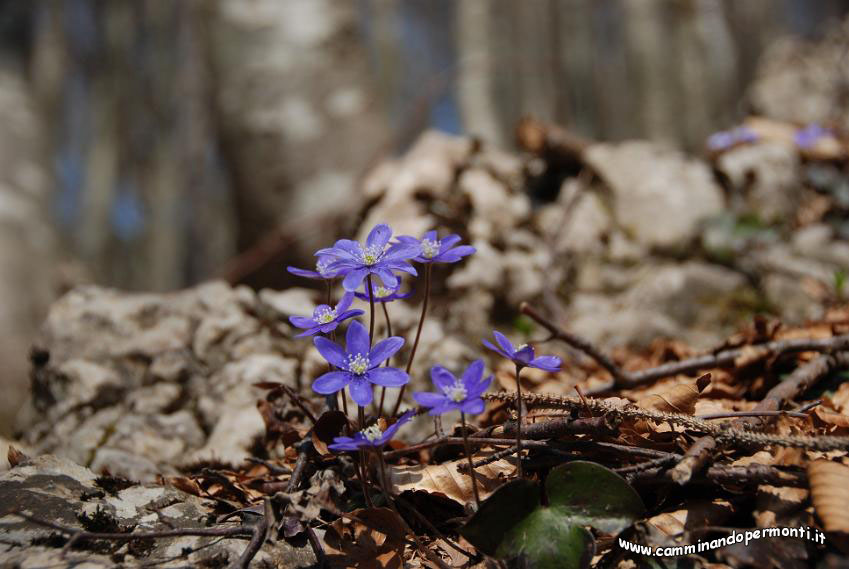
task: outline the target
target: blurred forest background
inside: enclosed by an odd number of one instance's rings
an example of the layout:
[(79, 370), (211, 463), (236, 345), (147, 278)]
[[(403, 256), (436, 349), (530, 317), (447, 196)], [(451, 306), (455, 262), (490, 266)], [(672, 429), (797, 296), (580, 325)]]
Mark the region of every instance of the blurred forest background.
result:
[(14, 394), (2, 403), (10, 410), (21, 404), (14, 387), (26, 384), (27, 348), (50, 302), (72, 285), (89, 282), (133, 290), (171, 290), (216, 277), (260, 287), (289, 285), (285, 263), (307, 263), (311, 251), (336, 237), (339, 229), (354, 227), (362, 199), (357, 188), (365, 173), (383, 158), (404, 151), (426, 128), (472, 134), (511, 150), (515, 124), (525, 113), (564, 125), (574, 133), (596, 140), (652, 139), (699, 153), (708, 134), (730, 126), (748, 112), (742, 102), (764, 51), (778, 37), (788, 34), (812, 40), (823, 36), (849, 9), (847, 0), (349, 0), (5, 0), (0, 3), (0, 305), (2, 387)]

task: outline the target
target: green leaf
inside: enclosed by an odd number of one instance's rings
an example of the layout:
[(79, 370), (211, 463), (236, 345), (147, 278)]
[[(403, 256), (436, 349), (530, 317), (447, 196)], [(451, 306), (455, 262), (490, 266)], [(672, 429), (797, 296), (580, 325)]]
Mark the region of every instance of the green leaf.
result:
[(518, 559), (522, 561), (518, 566), (544, 569), (578, 569), (588, 567), (595, 550), (595, 544), (591, 533), (582, 526), (574, 525), (556, 509), (539, 507), (509, 531), (496, 551), (496, 557), (511, 560)]
[(617, 533), (628, 526), (641, 516), (645, 509), (643, 502), (635, 490), (619, 475), (599, 464), (585, 461), (574, 461), (552, 469), (545, 482), (549, 505), (559, 510), (574, 523), (580, 525), (589, 525), (607, 533)]
[(523, 520), (539, 507), (539, 499), (540, 491), (538, 485), (528, 480), (522, 479), (512, 481), (498, 488), (487, 500), (482, 503), (480, 508), (460, 531), (463, 536), (479, 550), (491, 556), (495, 556), (497, 550), (506, 536), (515, 525)]
[(539, 503), (540, 491), (536, 484), (527, 480), (513, 481), (503, 486), (490, 497), (459, 532), (482, 552), (506, 560), (518, 560), (520, 565), (540, 569), (556, 568), (580, 569), (588, 566), (596, 547), (592, 535), (584, 526), (592, 526), (607, 533), (617, 533), (642, 516), (645, 508), (639, 496), (624, 479), (605, 467), (591, 462), (575, 461), (552, 469), (545, 482), (548, 507)]

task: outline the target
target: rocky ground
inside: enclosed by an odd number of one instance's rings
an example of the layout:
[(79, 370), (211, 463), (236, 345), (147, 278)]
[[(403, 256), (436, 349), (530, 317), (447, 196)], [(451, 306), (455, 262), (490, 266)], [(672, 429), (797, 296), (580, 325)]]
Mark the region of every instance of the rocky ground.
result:
[[(765, 63), (764, 78), (753, 88), (755, 105), (775, 120), (749, 122), (758, 140), (714, 149), (702, 159), (644, 141), (609, 144), (575, 140), (552, 125), (525, 122), (519, 137), (527, 152), (514, 155), (469, 138), (426, 132), (405, 156), (378, 166), (363, 183), (368, 207), (360, 213), (362, 234), (378, 222), (388, 222), (398, 234), (418, 235), (433, 227), (461, 234), (478, 252), (465, 263), (435, 272), (434, 306), (425, 325), (413, 374), (415, 387), (424, 388), (426, 368), (437, 362), (453, 369), (481, 353), (479, 340), (496, 327), (537, 339), (541, 329), (517, 314), (518, 303), (529, 300), (571, 331), (605, 348), (643, 354), (660, 338), (678, 341), (678, 357), (716, 346), (756, 314), (769, 314), (788, 324), (823, 318), (828, 307), (843, 302), (849, 266), (849, 180), (844, 171), (848, 141), (829, 135), (811, 146), (801, 146), (785, 133), (791, 120), (823, 120), (825, 111), (793, 114), (783, 102), (770, 99), (768, 86), (781, 81), (786, 68), (775, 67), (790, 47), (783, 47)], [(251, 457), (270, 459), (297, 456), (291, 442), (268, 447), (269, 418), (263, 411), (261, 382), (277, 382), (305, 395), (324, 364), (309, 342), (294, 340), (286, 316), (307, 313), (320, 294), (309, 288), (256, 292), (214, 281), (174, 294), (132, 294), (91, 286), (74, 289), (52, 306), (31, 354), (32, 401), (21, 414), (13, 446), (27, 455), (0, 476), (0, 555), (2, 567), (63, 567), (82, 557), (92, 567), (154, 560), (163, 566), (222, 566), (245, 550), (241, 540), (189, 536), (130, 543), (91, 542), (80, 558), (76, 550), (63, 559), (57, 530), (32, 524), (7, 512), (18, 510), (65, 525), (100, 531), (207, 526), (216, 500), (183, 493), (173, 481), (208, 464), (235, 469)], [(256, 566), (307, 566), (315, 562), (311, 548), (303, 541), (269, 540), (255, 560)], [(391, 307), (395, 333), (408, 336), (416, 324), (421, 300), (421, 284), (415, 296)], [(584, 357), (564, 346), (552, 350), (576, 365), (561, 378), (568, 385), (599, 379), (580, 365)], [(838, 48), (832, 38), (819, 47), (798, 46), (817, 66)], [(828, 99), (830, 86), (818, 84), (800, 98)]]

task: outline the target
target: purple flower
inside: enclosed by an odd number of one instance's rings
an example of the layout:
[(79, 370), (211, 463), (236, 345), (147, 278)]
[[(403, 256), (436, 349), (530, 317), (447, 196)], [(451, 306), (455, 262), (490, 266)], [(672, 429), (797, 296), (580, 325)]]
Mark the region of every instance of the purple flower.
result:
[(287, 271), (295, 275), (312, 279), (329, 280), (336, 277), (335, 271), (331, 271), (329, 268), (332, 263), (336, 260), (335, 257), (328, 255), (320, 255), (316, 263), (316, 270), (312, 271), (291, 266), (287, 266)]
[(329, 449), (336, 451), (355, 451), (365, 447), (379, 448), (388, 443), (402, 425), (411, 420), (415, 413), (412, 411), (407, 411), (392, 425), (382, 432), (376, 424), (354, 434), (354, 437), (334, 437), (334, 443), (327, 445)]
[(758, 135), (748, 126), (742, 125), (731, 130), (717, 132), (713, 134), (708, 138), (707, 143), (708, 149), (716, 151), (725, 150), (739, 144), (754, 142), (758, 140)]
[(439, 415), (451, 411), (461, 411), (467, 414), (477, 414), (483, 412), (485, 405), (480, 395), (488, 388), (492, 381), (492, 375), (483, 380), (484, 362), (479, 359), (470, 364), (464, 372), (461, 378), (457, 379), (451, 372), (440, 366), (434, 366), (431, 370), (431, 380), (442, 393), (418, 392), (413, 394), (414, 399), (422, 406), (430, 408), (429, 415)]
[(514, 348), (510, 341), (502, 334), (497, 331), (493, 331), (498, 347), (484, 339), (483, 344), (488, 348), (511, 360), (519, 367), (531, 367), (553, 372), (559, 371), (561, 364), (560, 358), (553, 356), (541, 356), (535, 357), (534, 348), (528, 344), (524, 344)]
[(399, 280), (393, 271), (397, 270), (416, 275), (416, 271), (407, 261), (418, 254), (418, 249), (410, 245), (398, 243), (388, 246), (393, 231), (387, 224), (379, 224), (372, 229), (367, 238), (365, 248), (358, 242), (350, 240), (339, 240), (330, 248), (319, 250), (315, 255), (328, 255), (337, 259), (327, 268), (338, 276), (344, 276), (343, 287), (349, 291), (356, 291), (368, 274), (376, 274), (387, 287), (398, 287)]
[(807, 149), (813, 147), (820, 139), (832, 136), (834, 134), (828, 129), (824, 128), (818, 124), (810, 124), (802, 129), (797, 130), (794, 137), (795, 143), (801, 148)]
[(382, 362), (396, 353), (404, 345), (404, 339), (399, 337), (389, 337), (370, 348), (369, 333), (359, 321), (352, 321), (346, 333), (346, 349), (324, 337), (318, 336), (314, 338), (314, 344), (325, 359), (338, 369), (324, 374), (316, 379), (311, 386), (315, 392), (326, 395), (338, 392), (348, 386), (352, 399), (360, 406), (367, 406), (373, 399), (372, 384), (388, 387), (400, 387), (409, 381), (409, 374), (392, 367), (379, 367)]
[(295, 326), (306, 330), (295, 337), (301, 337), (321, 333), (325, 334), (337, 328), (342, 321), (363, 314), (363, 310), (348, 310), (355, 296), (351, 293), (346, 293), (334, 308), (323, 304), (316, 307), (311, 318), (296, 316), (290, 316), (289, 321)]
[(455, 234), (448, 235), (441, 240), (437, 238), (437, 231), (432, 230), (427, 232), (421, 240), (411, 236), (401, 236), (397, 238), (400, 243), (417, 246), (417, 256), (412, 260), (422, 263), (454, 263), (460, 261), (463, 257), (474, 253), (476, 249), (470, 246), (455, 246), (461, 237)]
[[(375, 283), (373, 281), (372, 286), (374, 301), (379, 303), (390, 302), (395, 300), (408, 298), (413, 294), (412, 291), (405, 293), (399, 293), (400, 281), (396, 287), (386, 287), (381, 284)], [(357, 298), (369, 302), (369, 295), (367, 291), (365, 292), (358, 292), (354, 293)]]

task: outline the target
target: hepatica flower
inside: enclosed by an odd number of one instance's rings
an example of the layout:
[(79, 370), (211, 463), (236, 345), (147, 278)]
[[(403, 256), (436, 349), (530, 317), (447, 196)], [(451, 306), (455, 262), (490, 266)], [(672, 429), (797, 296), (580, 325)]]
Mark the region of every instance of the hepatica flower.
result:
[(421, 240), (411, 236), (401, 236), (397, 238), (400, 243), (418, 247), (418, 253), (412, 260), (422, 263), (454, 263), (475, 252), (476, 248), (469, 246), (456, 246), (462, 237), (455, 234), (449, 235), (440, 240), (437, 236), (437, 231), (433, 230), (427, 232)]
[(372, 384), (388, 387), (400, 387), (409, 381), (409, 374), (392, 367), (379, 367), (382, 362), (396, 353), (405, 344), (401, 337), (389, 337), (370, 348), (369, 333), (359, 321), (352, 321), (347, 331), (345, 348), (321, 336), (315, 337), (314, 344), (325, 359), (338, 369), (324, 374), (316, 379), (311, 386), (315, 392), (326, 395), (335, 393), (348, 386), (352, 399), (360, 406), (367, 406), (373, 399)]
[(422, 406), (430, 408), (429, 415), (439, 415), (451, 411), (461, 411), (467, 414), (477, 414), (483, 412), (485, 405), (480, 395), (488, 388), (492, 381), (492, 375), (483, 380), (484, 363), (480, 359), (470, 364), (459, 379), (446, 369), (440, 366), (434, 366), (431, 370), (431, 378), (435, 386), (440, 390), (436, 393), (428, 392), (418, 392), (413, 394), (414, 399)]
[(335, 260), (334, 256), (326, 255), (320, 255), (316, 263), (316, 270), (314, 271), (299, 268), (291, 266), (287, 266), (287, 271), (295, 275), (311, 279), (328, 280), (332, 279), (336, 277), (335, 271), (330, 270), (330, 266)]
[(418, 249), (408, 244), (400, 243), (388, 245), (393, 232), (387, 224), (379, 224), (372, 229), (367, 238), (365, 246), (356, 241), (344, 239), (337, 241), (333, 247), (317, 251), (316, 256), (333, 256), (336, 260), (327, 268), (338, 276), (344, 276), (343, 287), (348, 291), (356, 291), (368, 274), (377, 275), (386, 287), (393, 288), (399, 286), (399, 279), (392, 271), (402, 271), (416, 276), (416, 271), (407, 261), (418, 254)]
[(810, 148), (817, 144), (823, 138), (831, 137), (834, 134), (829, 130), (817, 124), (809, 124), (795, 133), (794, 140), (798, 147), (806, 149)]
[(531, 367), (553, 372), (559, 370), (561, 365), (561, 359), (555, 356), (535, 356), (534, 348), (528, 344), (524, 344), (514, 347), (510, 341), (502, 334), (497, 331), (493, 331), (498, 347), (484, 339), (483, 344), (488, 348), (511, 360), (520, 368), (527, 367)]
[(355, 451), (365, 447), (380, 448), (389, 442), (393, 437), (401, 426), (411, 420), (414, 415), (414, 411), (407, 411), (392, 425), (383, 431), (375, 424), (355, 433), (353, 437), (334, 437), (334, 443), (327, 445), (329, 449), (336, 451)]
[(725, 150), (734, 146), (741, 144), (754, 142), (758, 140), (758, 135), (748, 126), (743, 125), (727, 131), (720, 131), (713, 134), (708, 138), (707, 143), (708, 149), (716, 151)]
[(348, 310), (355, 296), (351, 293), (346, 293), (335, 307), (331, 308), (330, 306), (322, 304), (315, 308), (312, 318), (296, 316), (290, 316), (289, 320), (294, 326), (304, 329), (306, 330), (295, 337), (301, 337), (321, 333), (325, 334), (337, 328), (342, 321), (363, 314), (363, 310)]
[[(375, 303), (381, 303), (390, 302), (396, 300), (408, 298), (412, 295), (412, 291), (405, 293), (400, 293), (400, 281), (396, 287), (387, 287), (379, 283), (372, 282), (372, 291)], [(370, 298), (366, 286), (366, 291), (354, 293), (357, 298), (368, 302)]]

